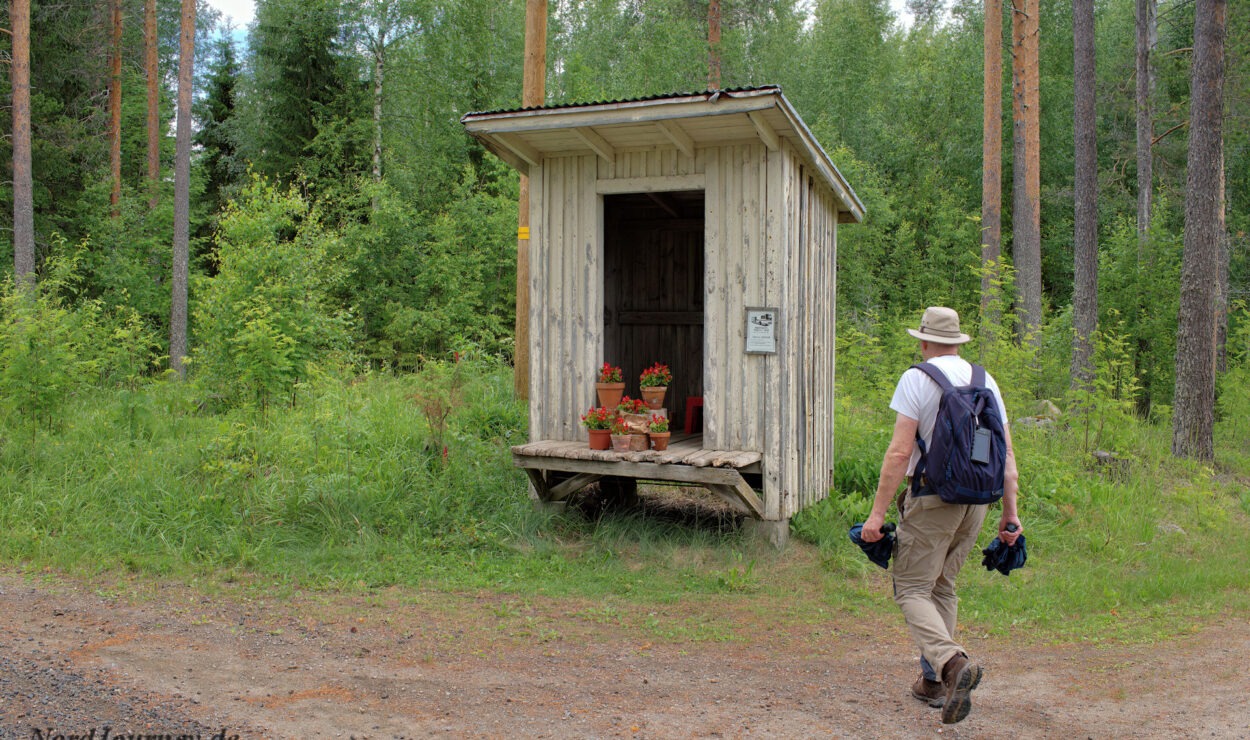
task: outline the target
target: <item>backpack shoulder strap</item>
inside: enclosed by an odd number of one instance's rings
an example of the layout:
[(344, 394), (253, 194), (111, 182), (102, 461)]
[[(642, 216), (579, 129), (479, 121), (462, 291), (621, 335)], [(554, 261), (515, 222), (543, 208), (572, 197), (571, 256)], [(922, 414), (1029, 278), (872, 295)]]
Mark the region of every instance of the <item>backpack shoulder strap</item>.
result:
[(973, 363), (971, 364), (972, 370), (971, 385), (977, 387), (986, 387), (986, 370), (981, 366)]
[(922, 362), (910, 366), (923, 372), (939, 385), (944, 393), (951, 392), (954, 388), (950, 381), (940, 369), (928, 362)]

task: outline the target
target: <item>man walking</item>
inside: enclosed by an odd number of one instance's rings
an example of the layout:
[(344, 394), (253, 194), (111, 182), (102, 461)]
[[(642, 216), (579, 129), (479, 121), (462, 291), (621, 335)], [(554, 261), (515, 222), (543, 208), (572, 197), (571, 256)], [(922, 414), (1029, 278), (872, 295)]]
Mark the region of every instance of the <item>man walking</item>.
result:
[[(939, 496), (911, 481), (898, 504), (900, 519), (894, 568), (894, 597), (921, 652), (922, 674), (912, 688), (913, 695), (935, 707), (942, 706), (942, 723), (953, 724), (965, 719), (971, 708), (971, 693), (981, 680), (982, 670), (955, 639), (958, 603), (954, 582), (982, 527), (988, 505), (945, 503)], [(872, 512), (863, 526), (860, 538), (868, 542), (880, 540), (886, 513), (906, 475), (910, 480), (922, 455), (918, 440), (923, 439), (926, 451), (932, 447), (934, 429), (943, 392), (935, 380), (919, 369), (910, 368), (900, 377), (890, 407), (897, 412), (893, 434), (883, 460)], [(931, 307), (925, 310), (918, 330), (907, 329), (919, 342), (924, 361), (938, 368), (955, 388), (971, 384), (974, 367), (959, 356), (959, 346), (971, 340), (960, 329), (958, 312), (946, 307)], [(1017, 514), (1018, 477), (1004, 403), (995, 380), (986, 372), (984, 382), (997, 403), (1006, 443), (999, 538), (1009, 546), (1024, 532)], [(930, 468), (943, 462), (929, 461)]]

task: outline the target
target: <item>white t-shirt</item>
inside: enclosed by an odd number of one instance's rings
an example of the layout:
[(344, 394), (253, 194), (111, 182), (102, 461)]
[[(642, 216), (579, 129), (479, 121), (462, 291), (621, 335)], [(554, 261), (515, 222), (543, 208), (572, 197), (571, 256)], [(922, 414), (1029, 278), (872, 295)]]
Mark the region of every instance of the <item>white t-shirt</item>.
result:
[[(895, 411), (919, 422), (918, 430), (927, 448), (932, 444), (932, 435), (942, 394), (941, 387), (920, 369), (910, 368), (901, 376), (889, 407)], [(971, 364), (957, 355), (940, 355), (927, 361), (941, 370), (954, 387), (966, 386), (971, 382), (972, 374)], [(995, 379), (986, 371), (986, 385), (994, 394), (1004, 426), (1007, 424), (1007, 415), (1000, 391)], [(919, 445), (914, 445), (907, 471), (909, 478), (913, 473), (920, 457)]]

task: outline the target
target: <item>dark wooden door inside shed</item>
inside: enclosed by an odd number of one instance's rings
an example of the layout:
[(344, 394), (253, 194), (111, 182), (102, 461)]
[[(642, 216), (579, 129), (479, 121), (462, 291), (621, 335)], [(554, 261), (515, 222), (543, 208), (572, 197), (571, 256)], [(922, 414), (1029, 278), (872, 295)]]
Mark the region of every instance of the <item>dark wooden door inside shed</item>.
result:
[(628, 395), (639, 396), (639, 376), (643, 369), (657, 362), (668, 364), (674, 377), (665, 400), (675, 432), (683, 429), (686, 399), (703, 395), (704, 301), (704, 195), (701, 190), (604, 196), (605, 360), (622, 367)]

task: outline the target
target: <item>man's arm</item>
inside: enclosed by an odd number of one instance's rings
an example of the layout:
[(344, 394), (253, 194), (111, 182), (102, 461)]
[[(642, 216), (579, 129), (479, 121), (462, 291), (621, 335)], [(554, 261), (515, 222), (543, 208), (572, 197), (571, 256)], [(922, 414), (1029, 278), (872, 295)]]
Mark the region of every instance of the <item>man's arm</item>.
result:
[[(882, 538), (881, 528), (884, 523), (886, 513), (906, 475), (916, 437), (918, 421), (898, 412), (896, 419), (892, 437), (883, 459), (872, 512), (862, 528), (861, 537), (865, 542), (874, 542)], [(1014, 470), (1014, 461), (1009, 469)]]
[[(1004, 493), (1002, 501), (1002, 514), (998, 528), (999, 532), (999, 537), (1006, 545), (1014, 545), (1019, 535), (1024, 531), (1018, 516), (1018, 473), (1009, 426), (1004, 422), (1004, 435), (1007, 446), (1006, 458), (1004, 472)], [(1006, 531), (1009, 524), (1016, 524), (1017, 530), (1013, 532)]]

